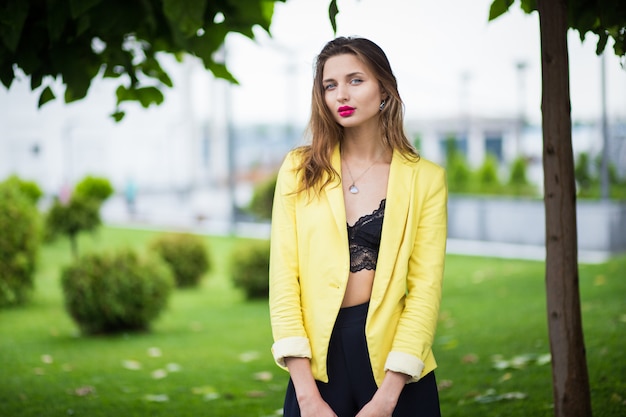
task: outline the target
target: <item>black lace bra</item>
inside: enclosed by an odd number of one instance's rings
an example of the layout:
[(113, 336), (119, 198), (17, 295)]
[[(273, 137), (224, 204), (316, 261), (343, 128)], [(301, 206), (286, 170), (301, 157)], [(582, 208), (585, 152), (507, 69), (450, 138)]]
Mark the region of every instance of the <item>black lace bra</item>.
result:
[(353, 226), (347, 225), (350, 259), (350, 272), (356, 272), (364, 269), (371, 270), (375, 270), (379, 251), (382, 229), (386, 199), (382, 199), (379, 208), (375, 210), (372, 214), (366, 215), (358, 219)]

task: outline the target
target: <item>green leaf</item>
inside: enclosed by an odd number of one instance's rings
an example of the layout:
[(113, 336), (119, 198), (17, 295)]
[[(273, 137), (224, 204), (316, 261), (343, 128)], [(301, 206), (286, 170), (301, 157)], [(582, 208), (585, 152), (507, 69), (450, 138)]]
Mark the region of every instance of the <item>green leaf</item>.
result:
[(608, 35), (604, 32), (603, 32), (599, 34), (599, 36), (598, 41), (596, 49), (596, 54), (600, 56), (603, 52), (607, 44), (608, 39)]
[(158, 105), (162, 103), (164, 99), (163, 93), (156, 87), (148, 86), (149, 87), (138, 88), (136, 91), (137, 99), (145, 109), (152, 104)]
[(337, 0), (331, 0), (331, 2), (329, 5), (329, 18), (332, 28), (334, 36), (335, 34), (336, 36), (337, 30), (336, 17), (339, 12), (337, 4)]
[(521, 7), (524, 12), (528, 14), (532, 13), (532, 12), (537, 10), (537, 0), (521, 0)]
[(203, 25), (203, 18), (206, 7), (206, 0), (163, 0), (163, 11), (168, 20), (184, 34), (187, 36), (193, 36)]
[(513, 4), (514, 0), (494, 0), (491, 5), (490, 8), (489, 16), (488, 20), (491, 21), (495, 19), (508, 11), (511, 5)]
[(239, 84), (236, 78), (229, 72), (227, 68), (224, 64), (214, 62), (207, 67), (217, 78), (221, 78), (226, 80), (234, 84)]
[(55, 99), (55, 96), (53, 92), (49, 86), (47, 86), (42, 92), (40, 95), (38, 105), (39, 109), (40, 108), (47, 102)]
[(115, 122), (119, 122), (124, 118), (125, 114), (125, 112), (118, 109), (113, 113), (110, 115), (114, 120)]
[(12, 62), (2, 60), (0, 63), (0, 80), (5, 87), (9, 89), (11, 85), (15, 75), (14, 74), (13, 66)]
[(69, 18), (70, 18), (70, 13), (69, 9), (64, 1), (56, 0), (46, 0), (47, 16), (46, 22), (48, 34), (50, 41), (54, 42), (59, 41), (66, 30), (66, 26)]
[(145, 108), (149, 107), (152, 104), (162, 104), (164, 97), (161, 91), (156, 87), (151, 86), (136, 88), (131, 86), (130, 88), (121, 85), (116, 89), (117, 101), (118, 104), (125, 101), (137, 101)]
[(19, 43), (27, 16), (29, 12), (29, 2), (22, 0), (10, 0), (3, 2), (4, 4), (0, 5), (0, 16), (4, 16), (0, 20), (0, 38), (2, 42), (11, 52), (15, 52)]
[(260, 2), (262, 13), (263, 18), (266, 23), (267, 21), (267, 27), (263, 25), (261, 26), (269, 33), (271, 23), (274, 11), (275, 4), (275, 0), (265, 0)]
[(141, 64), (141, 69), (143, 73), (150, 77), (158, 80), (165, 85), (169, 87), (173, 86), (171, 79), (167, 73), (163, 70), (160, 64), (156, 58), (152, 57), (147, 57), (145, 61)]
[[(91, 51), (91, 46), (86, 44), (81, 44), (77, 42), (72, 45), (72, 49), (68, 46), (64, 48), (63, 47), (50, 51), (50, 56), (53, 62), (54, 68), (61, 74), (63, 81), (66, 85), (65, 98), (66, 103), (82, 99), (86, 96), (92, 80), (97, 74), (99, 70), (101, 62), (99, 57)], [(83, 42), (88, 42), (85, 38)]]
[(69, 0), (71, 16), (74, 19), (76, 19), (90, 9), (98, 4), (102, 2), (102, 0)]
[(43, 78), (43, 75), (41, 71), (36, 71), (31, 74), (30, 78), (31, 90), (35, 90), (41, 86)]

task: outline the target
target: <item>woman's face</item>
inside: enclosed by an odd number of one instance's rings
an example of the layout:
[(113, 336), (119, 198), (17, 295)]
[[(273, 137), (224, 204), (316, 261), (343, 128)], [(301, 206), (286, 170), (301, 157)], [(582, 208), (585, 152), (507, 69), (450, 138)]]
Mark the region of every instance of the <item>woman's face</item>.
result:
[(386, 95), (381, 89), (378, 81), (368, 67), (353, 54), (341, 54), (329, 58), (325, 63), (323, 70), (323, 83), (325, 102), (338, 123), (345, 128), (360, 127), (370, 123), (377, 127), (380, 110), (379, 106)]

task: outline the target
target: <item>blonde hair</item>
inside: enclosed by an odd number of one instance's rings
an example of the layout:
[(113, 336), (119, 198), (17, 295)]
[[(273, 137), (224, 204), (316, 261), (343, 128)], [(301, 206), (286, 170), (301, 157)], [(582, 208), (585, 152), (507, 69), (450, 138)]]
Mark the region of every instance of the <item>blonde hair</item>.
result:
[(297, 150), (301, 153), (301, 163), (297, 169), (301, 182), (298, 192), (312, 189), (318, 193), (340, 174), (332, 167), (331, 158), (335, 146), (343, 140), (344, 128), (336, 122), (331, 111), (326, 104), (324, 96), (323, 73), (325, 63), (331, 57), (344, 54), (353, 54), (370, 69), (384, 91), (388, 94), (385, 105), (380, 114), (380, 134), (384, 146), (392, 151), (397, 150), (406, 158), (415, 160), (419, 159), (419, 155), (404, 133), (403, 104), (398, 91), (397, 82), (387, 58), (382, 49), (373, 42), (364, 38), (352, 37), (339, 37), (327, 43), (317, 57), (315, 64), (315, 73), (312, 90), (311, 115), (307, 130), (312, 143)]

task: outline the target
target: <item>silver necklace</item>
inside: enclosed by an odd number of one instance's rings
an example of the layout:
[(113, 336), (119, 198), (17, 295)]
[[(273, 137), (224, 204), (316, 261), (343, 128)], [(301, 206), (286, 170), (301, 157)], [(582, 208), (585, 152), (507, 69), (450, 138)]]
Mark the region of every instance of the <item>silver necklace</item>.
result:
[(355, 179), (354, 178), (352, 174), (348, 164), (346, 160), (344, 158), (343, 161), (347, 169), (349, 175), (352, 181), (350, 186), (349, 187), (349, 192), (353, 194), (357, 194), (359, 191), (358, 187), (354, 184), (360, 179), (376, 164), (382, 155), (382, 152), (368, 168)]

